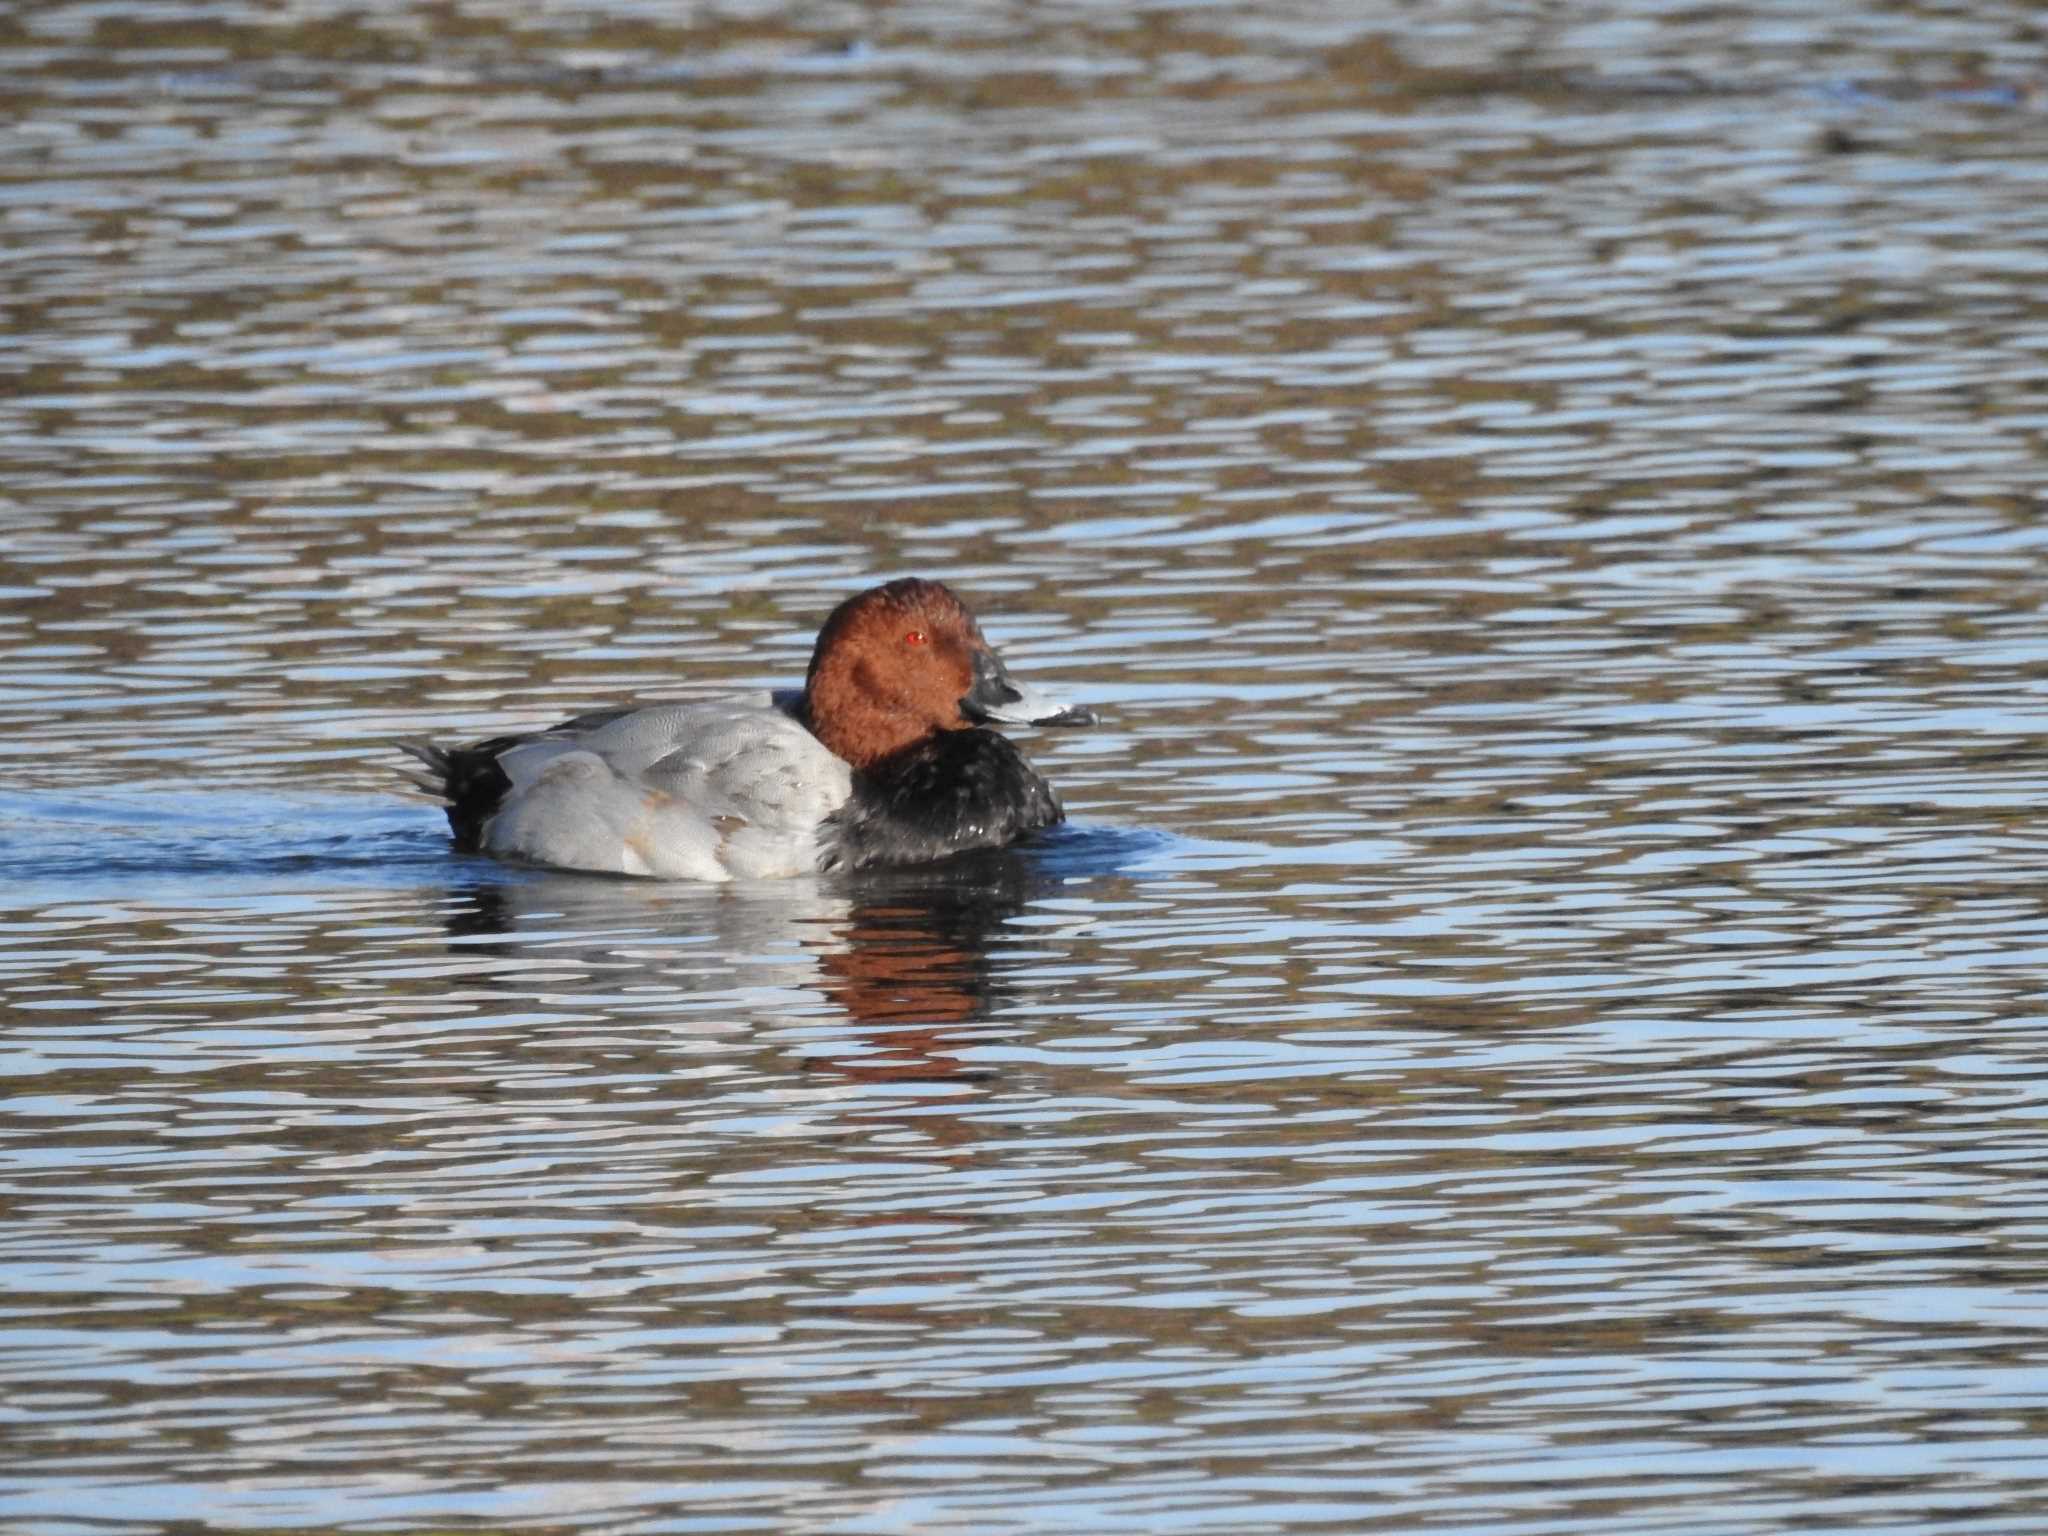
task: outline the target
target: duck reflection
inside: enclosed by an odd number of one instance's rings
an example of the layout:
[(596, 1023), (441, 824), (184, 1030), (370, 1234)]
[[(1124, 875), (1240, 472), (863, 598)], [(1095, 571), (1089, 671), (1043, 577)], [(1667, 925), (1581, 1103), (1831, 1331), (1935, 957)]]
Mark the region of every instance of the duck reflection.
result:
[(487, 876), (450, 892), (443, 919), (448, 934), (471, 959), (486, 955), (507, 960), (498, 982), (509, 989), (532, 989), (531, 966), (538, 957), (582, 970), (581, 988), (600, 981), (611, 995), (673, 996), (679, 1010), (701, 1019), (706, 1006), (726, 1001), (752, 1025), (787, 1025), (825, 1017), (855, 1026), (858, 1038), (845, 1052), (804, 1055), (802, 1066), (868, 1081), (969, 1081), (986, 1074), (964, 1065), (956, 1053), (964, 1037), (984, 1025), (1001, 990), (991, 940), (1039, 894), (1063, 884), (1065, 873), (1031, 852), (1005, 849), (970, 854), (908, 871), (876, 873), (845, 881), (795, 881), (712, 887), (492, 868)]
[(990, 938), (1023, 909), (1038, 887), (1055, 884), (1023, 856), (999, 851), (957, 859), (950, 879), (922, 870), (866, 887), (839, 930), (838, 943), (819, 952), (820, 986), (881, 1049), (879, 1055), (810, 1063), (868, 1079), (907, 1080), (974, 1077), (946, 1047), (960, 1039), (964, 1027), (984, 1021), (997, 988), (990, 953)]

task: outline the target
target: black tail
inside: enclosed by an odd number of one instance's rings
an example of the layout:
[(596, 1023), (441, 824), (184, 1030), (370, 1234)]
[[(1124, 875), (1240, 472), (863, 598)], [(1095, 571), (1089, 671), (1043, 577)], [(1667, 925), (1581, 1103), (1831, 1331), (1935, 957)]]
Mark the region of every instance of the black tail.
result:
[(498, 809), (512, 784), (498, 762), (498, 755), (527, 738), (515, 734), (452, 749), (421, 740), (399, 740), (396, 745), (426, 766), (427, 773), (406, 772), (408, 779), (443, 801), (456, 849), (466, 852), (480, 852), (484, 826)]

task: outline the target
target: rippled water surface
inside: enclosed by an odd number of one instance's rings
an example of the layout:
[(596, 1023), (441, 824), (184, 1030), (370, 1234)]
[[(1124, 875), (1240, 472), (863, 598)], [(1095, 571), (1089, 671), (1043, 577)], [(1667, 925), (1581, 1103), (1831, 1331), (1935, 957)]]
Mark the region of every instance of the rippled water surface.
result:
[[(186, 1528), (1003, 1533), (2030, 1531), (2048, 1527), (2048, 455), (2048, 33), (2027, 5), (916, 4), (862, 6), (50, 4), (1, 9), (0, 962), (10, 1094), (0, 1121), (0, 1524), (39, 1536)], [(720, 889), (540, 875), (451, 855), (435, 808), (403, 792), (391, 737), (465, 738), (621, 700), (788, 682), (838, 596), (905, 570), (954, 580), (1017, 668), (1101, 709), (1102, 729), (1027, 738), (1074, 819), (1040, 847), (892, 878)]]

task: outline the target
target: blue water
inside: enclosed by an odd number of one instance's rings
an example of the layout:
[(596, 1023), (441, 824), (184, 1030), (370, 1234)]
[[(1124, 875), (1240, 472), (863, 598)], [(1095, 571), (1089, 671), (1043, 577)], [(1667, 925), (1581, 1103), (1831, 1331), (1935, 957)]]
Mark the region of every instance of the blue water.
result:
[[(42, 1536), (164, 1530), (963, 1533), (1961, 1533), (2000, 1536), (2047, 1527), (2048, 685), (2039, 21), (2029, 8), (1157, 6), (713, 11), (619, 5), (203, 9), (50, 2), (0, 20), (0, 228), (11, 307), (0, 356), (0, 1272), (0, 1526)], [(1015, 669), (1101, 711), (1094, 731), (1019, 733), (1073, 817), (1038, 845), (885, 877), (712, 887), (554, 875), (456, 855), (390, 741), (473, 739), (631, 700), (788, 686), (840, 596), (906, 571), (954, 581)]]

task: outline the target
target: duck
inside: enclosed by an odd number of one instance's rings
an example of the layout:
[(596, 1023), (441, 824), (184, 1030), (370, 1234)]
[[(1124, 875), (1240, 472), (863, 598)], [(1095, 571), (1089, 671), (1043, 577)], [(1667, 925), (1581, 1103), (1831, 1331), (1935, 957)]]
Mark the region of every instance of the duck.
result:
[(862, 591), (833, 608), (817, 635), (802, 688), (723, 699), (635, 705), (580, 715), (554, 726), (451, 747), (416, 739), (395, 743), (425, 767), (407, 777), (443, 804), (456, 850), (550, 869), (688, 881), (758, 880), (924, 864), (969, 851), (1008, 846), (1065, 820), (1060, 798), (998, 725), (1083, 726), (1099, 723), (1094, 710), (1063, 701), (1013, 677), (962, 599), (941, 581), (905, 576)]

